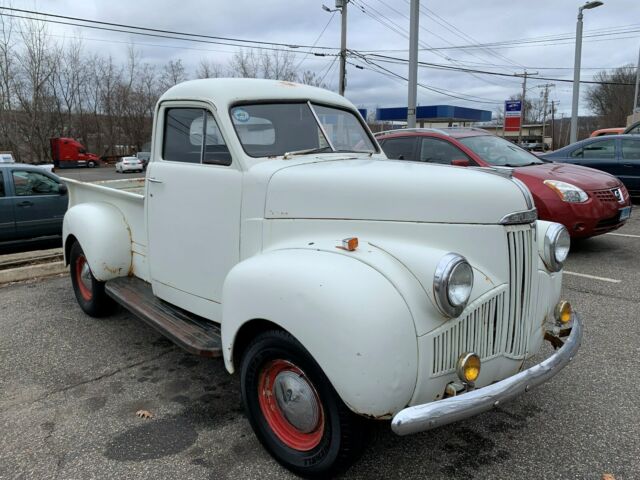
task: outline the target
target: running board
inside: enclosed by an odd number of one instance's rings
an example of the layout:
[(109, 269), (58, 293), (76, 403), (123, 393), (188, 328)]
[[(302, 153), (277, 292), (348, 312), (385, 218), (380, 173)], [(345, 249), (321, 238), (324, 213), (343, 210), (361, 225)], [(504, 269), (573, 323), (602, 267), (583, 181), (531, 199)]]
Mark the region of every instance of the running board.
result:
[(222, 349), (219, 325), (210, 320), (195, 315), (161, 300), (154, 295), (150, 284), (135, 277), (121, 277), (106, 282), (105, 289), (106, 293), (118, 303), (179, 346), (189, 352), (198, 355), (208, 357), (222, 357)]

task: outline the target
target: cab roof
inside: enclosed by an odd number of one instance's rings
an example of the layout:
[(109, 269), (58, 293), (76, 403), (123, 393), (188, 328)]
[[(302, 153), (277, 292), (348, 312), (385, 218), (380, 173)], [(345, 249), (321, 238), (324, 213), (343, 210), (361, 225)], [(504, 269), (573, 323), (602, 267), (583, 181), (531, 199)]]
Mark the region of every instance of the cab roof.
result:
[(160, 102), (168, 100), (203, 100), (212, 102), (218, 109), (227, 108), (238, 102), (274, 100), (292, 101), (299, 100), (305, 101), (310, 100), (316, 102), (342, 106), (353, 110), (354, 106), (346, 98), (328, 90), (292, 82), (277, 80), (238, 78), (218, 78), (187, 81), (170, 88), (160, 97)]

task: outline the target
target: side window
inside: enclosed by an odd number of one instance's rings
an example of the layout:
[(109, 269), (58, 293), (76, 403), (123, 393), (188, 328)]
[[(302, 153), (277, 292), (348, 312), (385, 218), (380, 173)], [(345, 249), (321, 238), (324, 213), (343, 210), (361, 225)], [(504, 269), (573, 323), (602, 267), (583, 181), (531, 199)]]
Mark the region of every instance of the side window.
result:
[(2, 171), (0, 171), (0, 197), (4, 197), (6, 195), (5, 193), (4, 180)]
[(611, 159), (615, 158), (615, 140), (606, 140), (594, 142), (588, 144), (583, 146), (582, 150), (583, 152), (581, 157), (585, 159)]
[(629, 160), (640, 160), (640, 140), (622, 139), (622, 155), (624, 159)]
[(384, 151), (387, 157), (391, 159), (408, 160), (415, 160), (414, 156), (416, 137), (404, 137), (402, 138), (393, 138), (385, 140), (382, 145)]
[(227, 165), (231, 165), (231, 156), (215, 120), (211, 114), (204, 109), (194, 108), (170, 108), (165, 111), (165, 120), (163, 144), (163, 159), (173, 161), (189, 163), (201, 163)]
[(460, 159), (465, 160), (470, 160), (468, 156), (458, 148), (446, 141), (434, 138), (422, 138), (422, 142), (420, 156), (420, 161), (441, 164), (451, 165), (452, 161)]
[(574, 150), (570, 153), (570, 157), (575, 158), (583, 158), (583, 148), (581, 147), (579, 148)]
[(53, 179), (43, 174), (29, 171), (12, 171), (15, 195), (20, 196), (51, 195), (59, 194), (59, 184)]
[(633, 134), (637, 135), (640, 134), (640, 125), (637, 125), (628, 132), (628, 134)]

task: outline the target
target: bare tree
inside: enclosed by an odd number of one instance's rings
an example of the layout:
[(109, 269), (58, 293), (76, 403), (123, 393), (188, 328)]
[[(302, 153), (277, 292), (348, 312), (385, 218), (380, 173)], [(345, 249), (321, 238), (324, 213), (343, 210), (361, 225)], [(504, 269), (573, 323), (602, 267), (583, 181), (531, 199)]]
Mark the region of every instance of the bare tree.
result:
[(186, 80), (187, 78), (185, 68), (182, 63), (180, 59), (176, 60), (170, 60), (165, 66), (162, 72), (160, 80), (163, 89), (165, 90), (173, 86)]
[(300, 76), (298, 80), (300, 83), (327, 89), (328, 88), (319, 75), (312, 71), (306, 70)]
[(594, 80), (603, 83), (590, 87), (586, 93), (586, 100), (589, 107), (594, 113), (600, 117), (599, 127), (621, 127), (626, 125), (627, 116), (631, 114), (633, 107), (634, 85), (636, 76), (635, 67), (630, 64), (608, 71), (600, 71), (594, 75)]
[(196, 78), (202, 79), (209, 78), (218, 78), (223, 76), (223, 68), (220, 64), (216, 63), (211, 60), (204, 58), (200, 60), (195, 72)]
[(294, 55), (289, 52), (282, 52), (278, 51), (255, 53), (254, 49), (248, 51), (242, 50), (238, 50), (233, 56), (228, 65), (228, 69), (231, 76), (246, 78), (256, 78), (275, 79), (289, 81), (296, 81), (298, 77), (294, 64)]

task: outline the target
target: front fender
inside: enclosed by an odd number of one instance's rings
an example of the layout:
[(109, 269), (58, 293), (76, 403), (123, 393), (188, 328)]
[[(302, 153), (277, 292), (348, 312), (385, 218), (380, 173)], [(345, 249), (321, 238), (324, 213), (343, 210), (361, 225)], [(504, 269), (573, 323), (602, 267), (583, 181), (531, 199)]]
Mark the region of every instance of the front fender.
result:
[(300, 249), (287, 249), (267, 252), (250, 258), (233, 267), (225, 282), (223, 292), (222, 340), (225, 364), (230, 372), (234, 372), (233, 355), (234, 342), (241, 327), (253, 319), (265, 319), (276, 324), (294, 336), (307, 350), (319, 365), (345, 403), (356, 413), (376, 417), (388, 416), (406, 406), (411, 398), (416, 384), (418, 353), (414, 323), (406, 302), (389, 280), (372, 267), (354, 258), (340, 253)]
[(131, 269), (132, 262), (131, 237), (130, 230), (121, 212), (113, 205), (102, 202), (90, 202), (76, 205), (67, 211), (64, 218), (63, 229), (65, 264), (69, 262), (68, 254), (70, 247), (69, 241), (71, 237), (75, 237), (81, 246), (94, 276), (97, 280), (104, 281), (128, 275)]

